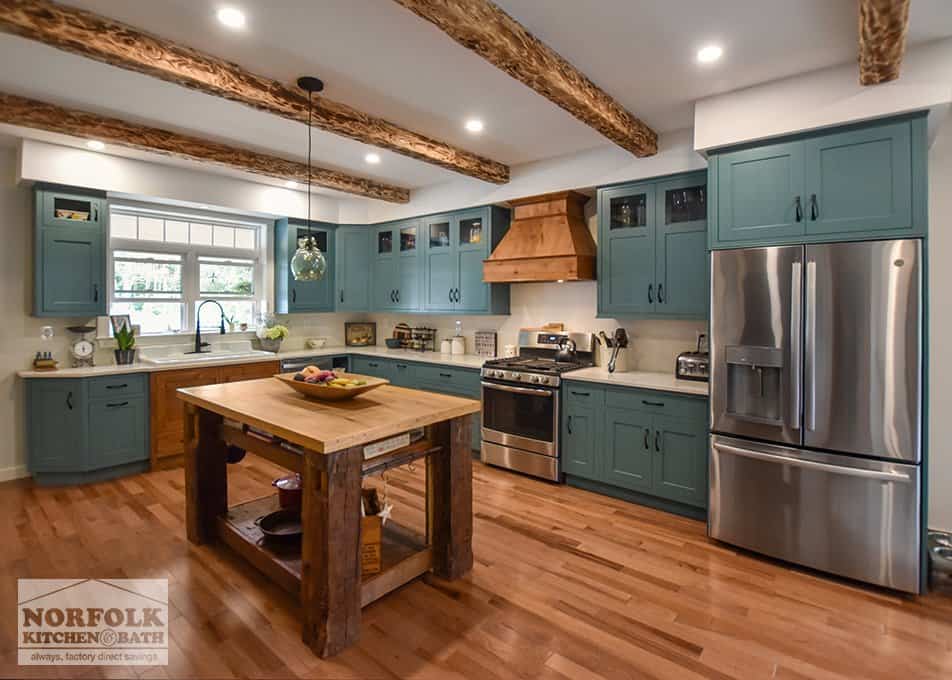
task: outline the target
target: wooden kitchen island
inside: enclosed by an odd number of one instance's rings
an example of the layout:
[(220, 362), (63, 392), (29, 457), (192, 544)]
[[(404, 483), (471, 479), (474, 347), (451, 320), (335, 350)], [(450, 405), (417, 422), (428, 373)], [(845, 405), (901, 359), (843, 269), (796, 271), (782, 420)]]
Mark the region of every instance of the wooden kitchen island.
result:
[[(428, 571), (447, 579), (456, 579), (472, 568), (472, 475), (470, 441), (470, 415), (479, 411), (479, 401), (385, 385), (346, 402), (321, 402), (306, 398), (271, 377), (257, 380), (179, 389), (178, 395), (185, 403), (186, 443), (185, 466), (188, 540), (197, 545), (221, 540), (284, 588), (300, 597), (303, 621), (303, 639), (320, 657), (332, 656), (358, 641), (362, 607)], [(427, 478), (426, 535), (416, 535), (390, 521), (383, 528), (381, 573), (361, 578), (360, 546), (362, 477), (394, 466), (406, 464), (425, 457)], [(273, 496), (229, 508), (226, 462), (228, 447), (239, 447), (302, 475), (303, 488), (302, 515), (303, 534), (300, 549), (268, 545), (253, 520), (277, 507)], [(424, 427), (424, 439), (365, 461), (364, 446)]]

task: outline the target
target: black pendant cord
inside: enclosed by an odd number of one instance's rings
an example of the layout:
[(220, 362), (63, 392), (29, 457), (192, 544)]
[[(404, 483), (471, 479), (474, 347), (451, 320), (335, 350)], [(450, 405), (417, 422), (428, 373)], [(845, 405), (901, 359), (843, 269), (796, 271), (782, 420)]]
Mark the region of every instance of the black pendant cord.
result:
[(308, 91), (308, 132), (307, 136), (308, 140), (307, 147), (307, 209), (308, 231), (307, 246), (308, 250), (312, 250), (315, 246), (311, 230), (311, 164), (312, 142), (312, 130), (311, 126), (312, 120), (312, 103), (313, 91)]

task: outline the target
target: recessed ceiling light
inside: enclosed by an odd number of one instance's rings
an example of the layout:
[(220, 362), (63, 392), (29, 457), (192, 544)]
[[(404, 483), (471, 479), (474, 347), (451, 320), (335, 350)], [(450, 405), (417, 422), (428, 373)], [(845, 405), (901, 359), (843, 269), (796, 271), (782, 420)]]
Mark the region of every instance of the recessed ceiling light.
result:
[(713, 63), (720, 59), (723, 53), (723, 49), (717, 45), (706, 45), (697, 52), (697, 61), (701, 63)]
[(294, 189), (298, 188), (298, 183), (295, 181), (289, 180), (287, 181), (286, 181), (284, 185), (285, 187), (290, 189)]
[(105, 145), (103, 142), (96, 140), (90, 140), (86, 142), (86, 146), (90, 149), (96, 151), (101, 151), (105, 149)]
[(482, 121), (478, 119), (470, 119), (465, 122), (465, 129), (472, 133), (478, 133), (484, 130), (484, 125)]
[(217, 13), (217, 17), (220, 23), (229, 28), (234, 29), (241, 29), (245, 27), (246, 20), (245, 15), (242, 11), (234, 7), (225, 6), (218, 9)]
[(367, 153), (364, 158), (365, 162), (372, 164), (377, 164), (381, 162), (381, 157), (376, 153)]

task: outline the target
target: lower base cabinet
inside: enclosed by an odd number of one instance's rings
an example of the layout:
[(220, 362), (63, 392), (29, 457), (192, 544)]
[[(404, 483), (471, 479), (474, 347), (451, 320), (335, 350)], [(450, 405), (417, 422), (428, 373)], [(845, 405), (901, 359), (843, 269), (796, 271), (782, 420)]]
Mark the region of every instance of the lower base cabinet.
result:
[(608, 388), (588, 383), (565, 381), (562, 424), (562, 471), (570, 481), (574, 478), (596, 482), (605, 487), (621, 489), (645, 496), (696, 508), (705, 508), (707, 500), (707, 403), (706, 398), (676, 395), (647, 390)]

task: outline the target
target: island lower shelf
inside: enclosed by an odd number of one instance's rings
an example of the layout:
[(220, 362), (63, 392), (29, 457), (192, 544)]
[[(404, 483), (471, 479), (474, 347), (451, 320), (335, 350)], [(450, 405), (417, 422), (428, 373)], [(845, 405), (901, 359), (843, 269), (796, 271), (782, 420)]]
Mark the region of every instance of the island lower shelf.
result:
[[(267, 541), (254, 520), (279, 508), (277, 496), (271, 495), (230, 507), (217, 521), (218, 535), (222, 541), (285, 590), (297, 597), (300, 593), (302, 563), (300, 541), (285, 544)], [(381, 572), (363, 577), (361, 585), (361, 606), (366, 606), (396, 588), (429, 571), (433, 565), (433, 553), (424, 536), (389, 519), (381, 529)]]

